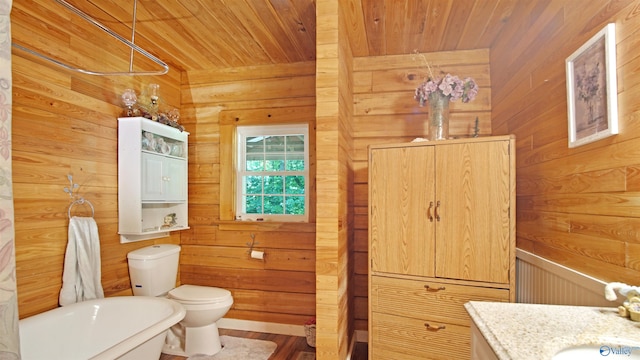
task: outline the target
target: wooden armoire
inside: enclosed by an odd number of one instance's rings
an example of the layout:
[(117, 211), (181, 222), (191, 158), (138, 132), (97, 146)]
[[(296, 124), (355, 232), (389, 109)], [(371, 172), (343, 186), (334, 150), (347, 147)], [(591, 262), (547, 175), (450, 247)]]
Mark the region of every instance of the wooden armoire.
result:
[(371, 145), (369, 153), (369, 359), (468, 359), (470, 355), (470, 319), (463, 305), (469, 301), (515, 301), (515, 139), (512, 135), (468, 139)]

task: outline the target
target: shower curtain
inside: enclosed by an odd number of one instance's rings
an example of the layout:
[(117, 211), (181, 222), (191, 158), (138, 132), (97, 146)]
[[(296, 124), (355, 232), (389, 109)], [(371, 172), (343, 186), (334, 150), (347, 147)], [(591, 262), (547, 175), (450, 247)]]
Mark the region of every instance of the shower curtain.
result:
[(11, 164), (11, 108), (12, 94), (10, 13), (12, 4), (12, 0), (0, 0), (0, 360), (10, 360), (19, 359), (19, 342), (15, 252), (14, 241), (14, 219)]

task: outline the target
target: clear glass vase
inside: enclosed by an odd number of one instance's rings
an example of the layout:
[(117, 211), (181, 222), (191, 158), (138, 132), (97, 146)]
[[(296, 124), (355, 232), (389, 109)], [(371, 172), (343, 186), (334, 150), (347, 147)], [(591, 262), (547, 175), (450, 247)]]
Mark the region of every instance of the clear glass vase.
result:
[(429, 140), (446, 140), (449, 136), (449, 105), (450, 97), (444, 95), (439, 91), (430, 93), (428, 98), (429, 108)]

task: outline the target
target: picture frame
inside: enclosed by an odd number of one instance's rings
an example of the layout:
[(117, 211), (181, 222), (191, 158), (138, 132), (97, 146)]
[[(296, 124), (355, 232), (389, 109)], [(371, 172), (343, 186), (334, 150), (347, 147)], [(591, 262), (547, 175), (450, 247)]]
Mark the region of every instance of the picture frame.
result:
[(616, 67), (615, 23), (608, 24), (566, 59), (568, 118), (568, 147), (572, 148), (596, 141), (618, 133), (618, 117)]

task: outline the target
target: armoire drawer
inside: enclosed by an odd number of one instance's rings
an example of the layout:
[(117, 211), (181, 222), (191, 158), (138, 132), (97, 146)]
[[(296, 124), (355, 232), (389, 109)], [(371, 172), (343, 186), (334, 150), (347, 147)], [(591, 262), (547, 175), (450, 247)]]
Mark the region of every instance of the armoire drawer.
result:
[(419, 319), (427, 317), (434, 320), (466, 326), (470, 326), (470, 318), (464, 307), (465, 303), (471, 301), (488, 301), (509, 302), (509, 290), (502, 289), (468, 286), (448, 283), (444, 281), (420, 281), (376, 276), (372, 276), (371, 283), (371, 311), (410, 317)]
[(401, 360), (424, 360), (429, 359), (446, 360), (455, 359), (462, 360), (470, 358), (470, 328), (453, 324), (438, 322), (430, 320), (422, 320), (372, 312), (372, 320), (371, 349), (372, 360), (388, 359)]

